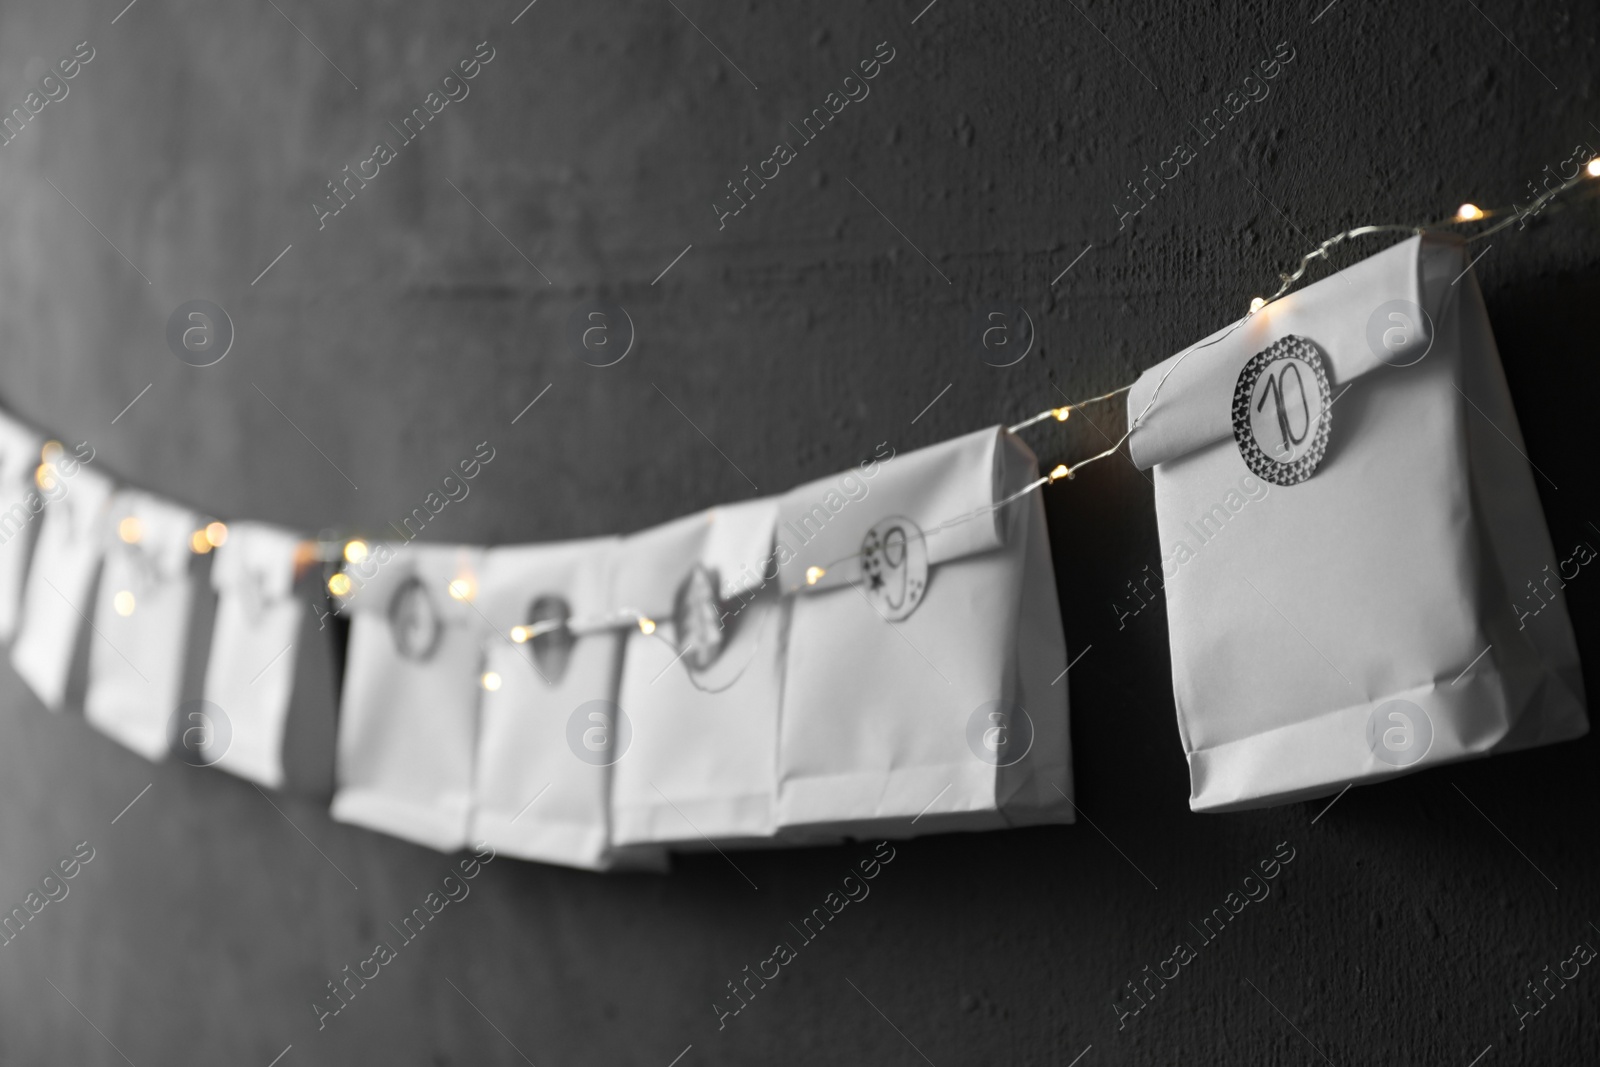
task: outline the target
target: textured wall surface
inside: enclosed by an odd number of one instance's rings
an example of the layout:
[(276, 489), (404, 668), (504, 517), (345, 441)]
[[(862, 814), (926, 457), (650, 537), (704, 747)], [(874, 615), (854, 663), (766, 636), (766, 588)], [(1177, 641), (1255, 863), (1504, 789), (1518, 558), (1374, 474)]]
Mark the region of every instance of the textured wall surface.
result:
[[(840, 470), (887, 441), (901, 451), (1108, 389), (1235, 316), (1319, 238), (1357, 222), (1437, 218), (1464, 200), (1509, 204), (1583, 142), (1600, 146), (1593, 69), (1600, 13), (1592, 3), (1261, 4), (885, 2), (828, 5), (692, 0), (341, 4), (66, 1), (7, 4), (0, 14), (0, 106), (18, 108), (49, 67), (87, 39), (95, 56), (0, 152), (0, 400), (69, 441), (90, 440), (105, 470), (219, 514), (360, 530), (408, 512), (480, 440), (499, 456), (428, 537), (496, 543), (622, 532)], [(755, 891), (715, 854), (681, 859), (670, 876), (597, 876), (502, 860), (322, 1032), (307, 1004), (447, 874), (449, 858), (329, 820), (320, 800), (273, 797), (218, 772), (143, 762), (69, 715), (51, 715), (0, 668), (0, 902), (10, 906), (79, 840), (97, 850), (70, 890), (0, 952), (0, 1063), (117, 1064), (280, 1063), (639, 1064), (797, 1063), (1069, 1064), (1233, 1063), (1474, 1063), (1576, 1063), (1600, 1051), (1593, 967), (1520, 1030), (1511, 998), (1584, 939), (1600, 945), (1594, 739), (1354, 789), (1340, 800), (1223, 816), (1189, 813), (1160, 606), (1119, 622), (1112, 602), (1158, 551), (1149, 482), (1120, 457), (1046, 491), (1069, 646), (1080, 824), (904, 842), (871, 891), (720, 1031), (711, 1007), (871, 846), (750, 853), (738, 858)], [(1600, 537), (1592, 471), (1597, 214), (1586, 204), (1495, 237), (1479, 269), (1557, 548)], [(1295, 854), (1273, 888), (1120, 1031), (1112, 1001), (1285, 841)], [(485, 40), (494, 54), (480, 74), (335, 217), (309, 206)], [(884, 41), (893, 61), (736, 216), (725, 185), (755, 165)], [(562, 339), (571, 309), (594, 298), (625, 306), (637, 332), (629, 358), (603, 370), (578, 361)], [(197, 370), (166, 350), (167, 315), (192, 297), (226, 306), (238, 335), (226, 360)], [(986, 366), (967, 337), (975, 314), (994, 301), (1026, 307), (1039, 341), (1016, 366)], [(1113, 409), (1032, 435), (1049, 463), (1097, 452), (1123, 425)], [(1266, 61), (1285, 54), (1273, 79), (1203, 146), (1195, 128)], [(1584, 571), (1565, 592), (1586, 655), (1600, 630), (1600, 579)], [(1194, 156), (1134, 215), (1126, 186), (1182, 143)], [(1344, 265), (1382, 241), (1336, 252)]]

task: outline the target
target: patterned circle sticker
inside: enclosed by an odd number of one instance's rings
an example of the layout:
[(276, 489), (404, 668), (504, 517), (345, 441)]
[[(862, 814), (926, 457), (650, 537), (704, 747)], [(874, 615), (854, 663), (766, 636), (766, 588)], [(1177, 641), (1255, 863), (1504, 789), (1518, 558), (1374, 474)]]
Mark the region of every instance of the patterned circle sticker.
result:
[(419, 577), (411, 576), (402, 583), (389, 604), (388, 615), (392, 635), (397, 649), (402, 656), (415, 661), (425, 661), (431, 657), (441, 640), (443, 624), (436, 607)]
[(864, 592), (875, 608), (889, 621), (899, 621), (909, 616), (920, 604), (927, 586), (929, 571), (926, 543), (920, 528), (911, 520), (903, 517), (892, 517), (875, 524), (864, 537), (861, 552), (861, 564)]
[(1232, 406), (1234, 437), (1251, 472), (1278, 486), (1293, 485), (1310, 478), (1326, 453), (1331, 419), (1330, 385), (1322, 353), (1309, 341), (1289, 334), (1250, 359), (1239, 374)]

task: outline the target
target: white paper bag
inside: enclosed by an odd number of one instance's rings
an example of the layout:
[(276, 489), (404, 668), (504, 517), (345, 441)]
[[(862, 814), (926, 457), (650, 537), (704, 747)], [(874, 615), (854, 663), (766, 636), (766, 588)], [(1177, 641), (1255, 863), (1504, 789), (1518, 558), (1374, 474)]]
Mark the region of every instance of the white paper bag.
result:
[(46, 706), (58, 710), (63, 703), (79, 630), (87, 628), (92, 587), (105, 548), (104, 516), (114, 488), (109, 479), (79, 462), (73, 455), (63, 455), (46, 477), (50, 495), (31, 557), (20, 628), (11, 650), (12, 665)]
[(227, 735), (212, 742), (220, 753), (198, 752), (198, 759), (271, 788), (281, 788), (285, 781), (283, 745), (300, 650), (296, 648), (308, 613), (302, 600), (295, 595), (297, 551), (302, 538), (291, 531), (262, 523), (236, 522), (229, 525), (226, 541), (214, 553), (210, 580), (218, 598), (204, 684), (204, 699), (221, 711), (227, 722)]
[(784, 600), (779, 593), (773, 543), (778, 507), (776, 498), (718, 507), (623, 539), (613, 572), (612, 603), (651, 619), (650, 634), (633, 625), (628, 633), (619, 702), (631, 721), (631, 746), (617, 764), (613, 800), (614, 838), (620, 843), (664, 842), (685, 850), (746, 845), (772, 840), (775, 830), (777, 732), (782, 690)]
[(337, 742), (338, 789), (331, 808), (334, 819), (363, 826), (448, 852), (466, 845), (471, 805), (483, 621), (474, 603), (479, 589), (483, 549), (403, 543), (375, 545), (368, 560), (349, 569), (358, 584), (341, 609), (352, 616)]
[(1130, 418), (1150, 409), (1129, 443), (1136, 464), (1153, 469), (1179, 726), (1190, 767), (1194, 810), (1224, 810), (1302, 799), (1423, 766), (1576, 737), (1587, 730), (1576, 650), (1563, 604), (1527, 622), (1506, 607), (1555, 560), (1480, 294), (1459, 241), (1430, 236), (1413, 238), (1287, 297), (1146, 373), (1129, 396)]
[(1040, 496), (1032, 492), (1000, 508), (993, 506), (1038, 476), (1035, 457), (1018, 438), (1000, 429), (988, 429), (803, 486), (782, 497), (777, 535), (781, 585), (792, 600), (779, 747), (778, 823), (782, 827), (832, 826), (854, 836), (897, 836), (1073, 820), (1064, 643)]
[(141, 492), (121, 489), (111, 498), (100, 530), (107, 546), (101, 578), (94, 602), (85, 715), (98, 729), (150, 760), (164, 759), (171, 745), (174, 716), (178, 712), (193, 596), (191, 539), (201, 519), (189, 510)]
[(26, 576), (26, 566), (36, 522), (45, 505), (46, 498), (36, 483), (35, 474), (40, 462), (41, 437), (0, 410), (0, 642), (9, 642), (14, 635)]
[(609, 801), (615, 754), (628, 751), (615, 706), (623, 635), (606, 615), (608, 568), (617, 539), (606, 538), (551, 544), (494, 548), (487, 552), (478, 604), (489, 624), (484, 639), (487, 684), (483, 691), (472, 834), (501, 852), (525, 859), (593, 870), (665, 866), (662, 850), (614, 849), (610, 838)]

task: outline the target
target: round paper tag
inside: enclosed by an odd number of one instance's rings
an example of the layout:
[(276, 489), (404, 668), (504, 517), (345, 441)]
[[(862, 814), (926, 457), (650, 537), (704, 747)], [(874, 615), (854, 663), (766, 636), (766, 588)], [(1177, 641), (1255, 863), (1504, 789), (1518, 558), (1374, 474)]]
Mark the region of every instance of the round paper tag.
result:
[(544, 595), (536, 598), (530, 605), (525, 614), (529, 628), (556, 623), (554, 628), (544, 630), (528, 641), (534, 663), (539, 674), (550, 686), (558, 685), (564, 676), (576, 640), (567, 625), (572, 613), (569, 604), (559, 596)]
[(861, 552), (862, 588), (869, 601), (888, 621), (899, 621), (909, 616), (920, 604), (926, 589), (929, 571), (926, 543), (920, 528), (908, 518), (894, 517), (878, 522), (864, 536)]
[(1306, 480), (1315, 472), (1327, 449), (1331, 414), (1330, 385), (1322, 353), (1309, 341), (1289, 334), (1250, 359), (1239, 374), (1232, 406), (1232, 424), (1240, 452), (1251, 472), (1276, 485), (1289, 486)]
[(686, 665), (691, 669), (704, 670), (716, 660), (722, 650), (725, 637), (717, 573), (700, 564), (694, 564), (676, 594), (673, 619), (676, 638)]
[(443, 624), (437, 609), (419, 577), (413, 576), (406, 579), (397, 590), (388, 607), (388, 616), (395, 645), (401, 656), (416, 661), (425, 661), (432, 656), (442, 637)]

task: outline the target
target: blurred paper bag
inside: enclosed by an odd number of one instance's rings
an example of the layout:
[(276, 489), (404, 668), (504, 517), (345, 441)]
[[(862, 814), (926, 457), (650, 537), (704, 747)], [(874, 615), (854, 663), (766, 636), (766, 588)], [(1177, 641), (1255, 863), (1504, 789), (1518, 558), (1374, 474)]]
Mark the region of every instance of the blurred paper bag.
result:
[(88, 631), (92, 589), (105, 547), (104, 516), (114, 488), (109, 479), (82, 464), (75, 456), (64, 454), (39, 474), (49, 499), (31, 557), (20, 628), (10, 653), (14, 667), (45, 705), (58, 710), (63, 702), (80, 630)]
[(318, 567), (298, 574), (302, 537), (291, 531), (259, 522), (230, 523), (226, 539), (214, 554), (210, 581), (218, 599), (204, 682), (204, 698), (227, 723), (207, 747), (192, 757), (273, 789), (296, 785), (316, 793), (324, 790), (333, 736), (334, 696), (328, 662), (333, 653), (330, 630), (318, 616), (328, 614)]
[(352, 617), (336, 750), (338, 789), (332, 804), (332, 817), (448, 852), (466, 845), (471, 804), (483, 623), (476, 607), (483, 548), (379, 543), (365, 562), (347, 569), (356, 583), (341, 609)]
[(1430, 236), (1412, 238), (1294, 294), (1145, 373), (1129, 396), (1130, 423), (1149, 410), (1129, 442), (1137, 466), (1153, 468), (1179, 727), (1189, 762), (1194, 810), (1223, 810), (1303, 799), (1418, 767), (1575, 737), (1587, 730), (1577, 655), (1563, 605), (1525, 624), (1508, 605), (1555, 560), (1480, 294), (1459, 241)]
[(94, 635), (90, 638), (88, 691), (85, 700), (85, 717), (104, 733), (150, 760), (163, 760), (171, 747), (175, 717), (180, 714), (181, 688), (195, 591), (191, 539), (200, 518), (185, 508), (138, 491), (119, 490), (106, 510), (102, 531), (107, 547), (93, 611)]
[(40, 466), (43, 439), (0, 409), (0, 642), (9, 642), (15, 633), (25, 579), (29, 548), (33, 540), (35, 521), (43, 509), (47, 498), (36, 481), (36, 472)]
[(852, 836), (889, 836), (1072, 821), (1065, 647), (1040, 493), (1033, 492), (996, 506), (1038, 477), (1035, 457), (1017, 437), (1000, 429), (988, 429), (803, 486), (781, 499), (777, 536), (780, 584), (791, 602), (778, 760), (779, 827), (833, 827)]
[(486, 662), (472, 828), (473, 839), (484, 839), (498, 851), (520, 858), (596, 870), (618, 867), (664, 867), (661, 851), (612, 848), (608, 806), (616, 756), (627, 754), (625, 727), (617, 719), (616, 690), (624, 636), (605, 616), (607, 574), (616, 539), (596, 539), (552, 544), (493, 548), (487, 552), (478, 604), (490, 628), (483, 638)]
[(619, 701), (632, 722), (631, 747), (617, 764), (613, 800), (614, 837), (621, 843), (660, 842), (691, 850), (772, 840), (775, 828), (777, 730), (782, 691), (783, 608), (772, 551), (778, 501), (767, 499), (720, 507), (629, 536), (621, 542), (613, 570), (612, 601), (618, 608), (651, 619), (650, 633), (634, 625), (627, 634)]

